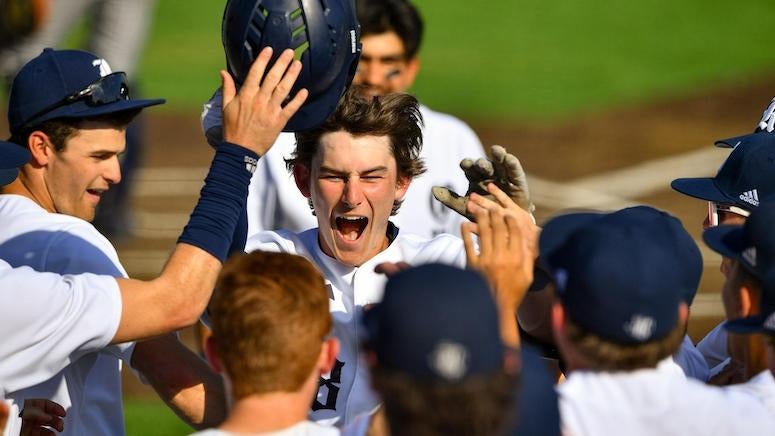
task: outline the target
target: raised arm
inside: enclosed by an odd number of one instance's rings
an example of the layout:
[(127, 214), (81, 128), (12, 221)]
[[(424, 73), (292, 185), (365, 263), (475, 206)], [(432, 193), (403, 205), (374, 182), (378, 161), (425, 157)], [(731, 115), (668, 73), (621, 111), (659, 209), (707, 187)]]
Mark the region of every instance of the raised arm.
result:
[(271, 48), (266, 48), (256, 59), (242, 88), (237, 93), (233, 80), (225, 71), (221, 72), (224, 94), (224, 142), (217, 149), (197, 205), (173, 252), (159, 277), (149, 281), (118, 279), (122, 302), (122, 314), (120, 324), (112, 342), (117, 343), (147, 338), (173, 331), (195, 323), (207, 305), (222, 263), (226, 257), (240, 212), (244, 209), (251, 172), (256, 160), (269, 149), (288, 120), (301, 106), (307, 95), (307, 90), (300, 90), (287, 104), (283, 104), (301, 69), (301, 64), (293, 59), (293, 51), (286, 49), (259, 84), (271, 56)]

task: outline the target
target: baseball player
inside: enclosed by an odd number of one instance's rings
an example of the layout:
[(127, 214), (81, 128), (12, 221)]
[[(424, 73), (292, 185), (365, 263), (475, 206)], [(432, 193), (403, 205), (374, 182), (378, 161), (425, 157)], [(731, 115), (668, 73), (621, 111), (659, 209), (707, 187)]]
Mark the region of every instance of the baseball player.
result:
[[(373, 383), (382, 401), (390, 434), (495, 435), (505, 427), (514, 400), (517, 379), (512, 352), (504, 346), (499, 330), (499, 311), (486, 280), (479, 273), (446, 265), (428, 264), (408, 269), (392, 276), (387, 282), (383, 301), (365, 312), (363, 323), (367, 333), (364, 347), (371, 370)], [(530, 419), (543, 419), (541, 415)]]
[[(709, 247), (730, 260), (730, 268), (722, 292), (722, 298), (728, 321), (724, 324), (727, 331), (748, 333), (763, 325), (772, 308), (773, 280), (775, 280), (773, 257), (775, 253), (775, 234), (772, 230), (772, 221), (775, 216), (775, 202), (766, 202), (753, 212), (743, 225), (724, 225), (707, 229), (703, 234), (703, 238)], [(730, 335), (729, 340), (730, 353), (739, 358), (743, 366), (743, 375), (745, 382), (768, 368), (765, 337), (758, 335)]]
[(326, 277), (330, 307), (335, 323), (334, 331), (341, 344), (340, 356), (332, 372), (323, 380), (312, 408), (313, 419), (341, 425), (348, 423), (360, 414), (367, 413), (376, 407), (377, 401), (369, 387), (367, 367), (358, 358), (359, 331), (356, 325), (356, 316), (364, 306), (380, 300), (386, 278), (374, 270), (378, 264), (403, 262), (414, 265), (432, 262), (463, 266), (466, 259), (461, 240), (451, 235), (440, 235), (430, 240), (415, 235), (400, 233), (390, 220), (391, 214), (397, 211), (413, 177), (423, 172), (424, 166), (418, 155), (422, 142), (419, 107), (415, 98), (406, 94), (391, 94), (375, 99), (363, 96), (355, 86), (346, 93), (336, 111), (321, 127), (297, 133), (297, 145), (289, 164), (298, 188), (311, 204), (319, 226), (300, 233), (283, 230), (261, 232), (248, 239), (246, 250), (281, 251), (308, 257)]
[(205, 430), (195, 435), (272, 434), (292, 434), (339, 435), (338, 429), (311, 422), (307, 418), (310, 403), (317, 390), (319, 377), (333, 368), (338, 349), (338, 340), (330, 336), (333, 322), (328, 307), (328, 293), (321, 274), (307, 259), (283, 253), (257, 252), (235, 257), (227, 262), (216, 286), (210, 306), (214, 335), (208, 340), (207, 355), (212, 365), (228, 379), (233, 403), (229, 416), (217, 429)]
[[(563, 433), (578, 435), (620, 435), (623, 431), (630, 435), (674, 435), (697, 434), (732, 435), (762, 433), (774, 428), (775, 422), (761, 402), (751, 394), (709, 386), (685, 376), (670, 358), (680, 346), (684, 333), (688, 309), (684, 299), (689, 287), (698, 285), (702, 262), (698, 248), (680, 250), (681, 240), (693, 242), (678, 220), (665, 213), (646, 207), (635, 207), (608, 214), (577, 213), (556, 217), (545, 224), (540, 237), (541, 260), (553, 274), (557, 298), (552, 310), (552, 322), (558, 347), (567, 365), (567, 380), (558, 386)], [(644, 226), (644, 215), (649, 223)]]
[[(462, 174), (453, 170), (463, 158), (477, 158), (485, 155), (477, 135), (464, 123), (449, 115), (434, 111), (421, 104), (420, 111), (423, 118), (423, 146), (420, 156), (426, 164), (427, 172), (414, 178), (404, 198), (402, 209), (391, 219), (402, 232), (415, 234), (429, 238), (441, 233), (460, 235), (460, 225), (466, 220), (432, 199), (431, 191), (432, 186), (444, 186), (463, 193), (469, 184)], [(362, 85), (363, 92), (370, 96), (407, 91), (413, 84), (420, 67), (419, 54), (423, 24), (417, 9), (406, 0), (363, 0), (355, 3), (361, 28), (362, 54), (353, 83)], [(248, 236), (263, 230), (287, 229), (293, 231), (301, 231), (317, 226), (316, 219), (309, 211), (306, 199), (300, 195), (285, 166), (285, 161), (294, 150), (295, 139), (291, 133), (283, 133), (266, 156), (260, 161), (252, 183), (248, 203)], [(202, 115), (204, 132), (217, 132), (219, 124), (219, 98), (217, 94), (207, 105)]]
[(724, 303), (729, 321), (724, 324), (724, 328), (735, 335), (730, 335), (730, 346), (744, 356), (744, 375), (748, 380), (743, 384), (728, 386), (733, 390), (741, 390), (759, 397), (775, 417), (775, 321), (775, 279), (773, 257), (775, 253), (775, 240), (771, 225), (775, 215), (775, 203), (768, 202), (753, 211), (744, 225), (729, 225), (706, 229), (703, 236), (709, 247), (732, 260), (731, 270), (723, 289)]
[[(727, 224), (742, 224), (748, 215), (763, 202), (775, 195), (775, 177), (772, 176), (775, 165), (772, 160), (775, 147), (775, 100), (766, 108), (754, 133), (717, 141), (716, 146), (734, 149), (714, 177), (675, 179), (670, 186), (679, 192), (708, 202), (708, 213), (703, 224), (704, 228)], [(706, 361), (711, 376), (719, 373), (730, 361), (727, 346), (728, 341), (722, 323), (710, 332), (698, 343), (697, 348)], [(729, 259), (722, 258), (721, 271), (725, 276), (729, 274)]]
[[(298, 110), (308, 93), (303, 89), (285, 105), (281, 106), (301, 68), (289, 49), (280, 56), (259, 89), (258, 83), (272, 55), (269, 49), (258, 58), (248, 76), (255, 86), (244, 86), (236, 97), (231, 77), (222, 72), (226, 99), (226, 142), (219, 147), (204, 189), (203, 195), (179, 241), (181, 242), (161, 278), (148, 284), (87, 275), (65, 278), (34, 273), (29, 268), (4, 269), (3, 277), (43, 284), (40, 291), (54, 294), (49, 301), (63, 304), (55, 307), (60, 320), (54, 325), (33, 325), (35, 339), (55, 328), (50, 340), (58, 340), (73, 321), (95, 324), (55, 344), (57, 364), (34, 371), (43, 383), (12, 376), (3, 379), (4, 389), (17, 408), (26, 398), (47, 398), (66, 407), (65, 433), (123, 434), (118, 357), (133, 365), (183, 417), (195, 425), (209, 425), (223, 418), (223, 394), (220, 379), (174, 338), (164, 337), (139, 343), (120, 343), (131, 339), (153, 337), (190, 323), (211, 289), (220, 262), (225, 259), (242, 208), (250, 171), (259, 155), (266, 151), (290, 117)], [(14, 141), (30, 154), (32, 160), (21, 168), (18, 179), (1, 189), (0, 212), (4, 224), (0, 232), (0, 258), (14, 267), (30, 266), (35, 270), (74, 274), (90, 272), (121, 278), (126, 276), (113, 247), (86, 220), (92, 217), (101, 193), (121, 179), (116, 156), (123, 147), (123, 129), (136, 111), (163, 101), (131, 100), (123, 73), (111, 73), (105, 61), (85, 52), (47, 50), (27, 64), (15, 78), (9, 104), (9, 123)], [(34, 358), (44, 350), (22, 344), (23, 353), (7, 360), (12, 372), (37, 367), (23, 357)], [(191, 287), (189, 296), (197, 296), (191, 311), (178, 308), (186, 298), (163, 299), (163, 292), (178, 287)], [(20, 294), (20, 300), (45, 307), (44, 296)], [(142, 304), (168, 306), (168, 310), (151, 310)], [(11, 431), (18, 431), (18, 421), (12, 413)], [(106, 292), (84, 295), (93, 286)], [(207, 396), (207, 417), (214, 422), (203, 422)], [(77, 313), (60, 313), (65, 307)], [(35, 315), (31, 319), (46, 324)], [(169, 311), (181, 312), (171, 317)]]

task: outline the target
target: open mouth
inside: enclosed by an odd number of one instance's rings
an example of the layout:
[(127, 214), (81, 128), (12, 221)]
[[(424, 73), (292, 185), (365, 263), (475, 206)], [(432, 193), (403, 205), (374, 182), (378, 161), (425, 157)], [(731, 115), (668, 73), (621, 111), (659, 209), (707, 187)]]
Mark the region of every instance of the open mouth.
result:
[(350, 216), (340, 216), (335, 219), (336, 223), (336, 228), (344, 240), (353, 241), (357, 240), (361, 235), (368, 224), (368, 218), (364, 217)]
[(101, 197), (101, 195), (106, 191), (94, 189), (87, 189), (86, 192), (97, 197)]

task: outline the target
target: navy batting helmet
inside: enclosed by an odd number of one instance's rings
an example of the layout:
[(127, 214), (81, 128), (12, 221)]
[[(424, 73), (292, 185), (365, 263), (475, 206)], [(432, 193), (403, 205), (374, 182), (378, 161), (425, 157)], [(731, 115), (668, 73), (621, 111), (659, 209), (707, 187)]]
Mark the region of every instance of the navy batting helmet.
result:
[(228, 0), (222, 23), (222, 39), (229, 71), (239, 85), (243, 82), (253, 62), (262, 48), (270, 46), (274, 49), (271, 66), (284, 49), (290, 48), (295, 51), (295, 58), (302, 62), (303, 67), (291, 93), (292, 96), (301, 88), (305, 88), (310, 92), (306, 102), (285, 126), (285, 131), (298, 131), (314, 128), (324, 121), (334, 110), (340, 98), (351, 82), (355, 73), (361, 50), (360, 41), (360, 29), (352, 0)]

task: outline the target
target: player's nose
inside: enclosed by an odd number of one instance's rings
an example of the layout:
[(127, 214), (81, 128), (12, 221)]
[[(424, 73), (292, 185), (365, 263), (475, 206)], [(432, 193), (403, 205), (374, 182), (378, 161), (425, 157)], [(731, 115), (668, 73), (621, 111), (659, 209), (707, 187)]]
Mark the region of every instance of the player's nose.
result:
[(114, 156), (106, 162), (106, 167), (103, 176), (109, 184), (116, 184), (120, 183), (121, 179), (121, 171), (120, 164), (118, 156)]
[(354, 207), (360, 204), (363, 198), (363, 192), (362, 187), (359, 181), (355, 180), (348, 180), (344, 185), (344, 189), (342, 195), (342, 202), (349, 207)]

